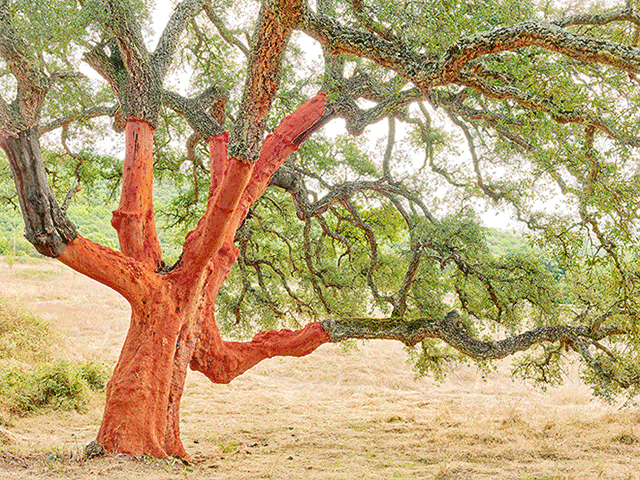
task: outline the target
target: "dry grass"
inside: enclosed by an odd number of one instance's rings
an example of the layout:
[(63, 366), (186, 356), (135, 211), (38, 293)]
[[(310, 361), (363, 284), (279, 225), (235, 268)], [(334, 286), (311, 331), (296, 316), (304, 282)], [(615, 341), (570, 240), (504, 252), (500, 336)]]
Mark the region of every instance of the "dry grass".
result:
[[(84, 461), (82, 447), (93, 439), (100, 421), (103, 397), (95, 394), (86, 413), (58, 413), (0, 421), (0, 450), (0, 478), (209, 479), (380, 479), (411, 478), (444, 480), (473, 479), (555, 480), (564, 479), (640, 479), (640, 409), (619, 410), (593, 399), (574, 373), (567, 385), (543, 394), (510, 379), (506, 362), (484, 382), (474, 368), (460, 367), (441, 385), (427, 378), (415, 381), (401, 345), (385, 342), (371, 342), (350, 351), (329, 344), (303, 359), (277, 359), (265, 362), (226, 386), (211, 384), (199, 374), (189, 373), (182, 408), (182, 435), (187, 449), (195, 458), (193, 466), (171, 461), (117, 456)], [(54, 355), (72, 360), (87, 359), (114, 363), (128, 324), (128, 306), (119, 296), (52, 261), (33, 266), (0, 264), (0, 293), (45, 318), (61, 335)]]

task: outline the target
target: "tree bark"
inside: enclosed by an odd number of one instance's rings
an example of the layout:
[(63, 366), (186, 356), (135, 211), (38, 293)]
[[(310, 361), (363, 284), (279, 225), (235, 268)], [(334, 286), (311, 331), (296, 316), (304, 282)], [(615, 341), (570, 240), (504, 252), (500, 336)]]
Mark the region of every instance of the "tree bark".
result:
[(232, 240), (249, 208), (264, 191), (270, 177), (301, 142), (300, 136), (315, 129), (324, 120), (325, 95), (318, 95), (301, 106), (291, 115), (284, 119), (274, 133), (265, 140), (258, 163), (250, 164), (228, 157), (227, 146), (229, 136), (226, 132), (208, 139), (212, 177), (212, 185), (206, 212), (196, 228), (187, 236), (180, 266), (166, 275), (156, 270), (159, 248), (148, 254), (149, 236), (157, 241), (153, 224), (146, 223), (153, 211), (151, 202), (152, 130), (148, 123), (128, 120), (127, 141), (122, 198), (118, 211), (114, 212), (114, 225), (118, 231), (122, 253), (112, 252), (79, 236), (64, 252), (60, 259), (69, 266), (118, 290), (130, 301), (132, 311), (130, 328), (113, 375), (107, 387), (107, 402), (97, 441), (108, 451), (164, 457), (172, 455), (184, 458), (188, 456), (179, 437), (179, 409), (188, 367), (201, 372), (216, 383), (227, 383), (261, 361), (276, 356), (300, 356), (308, 354), (331, 339), (318, 322), (297, 331), (290, 330), (259, 332), (250, 342), (229, 342), (222, 339), (215, 321), (215, 299), (239, 254)]
[(155, 215), (153, 205), (153, 156), (152, 152), (153, 142), (153, 129), (149, 123), (136, 120), (127, 120), (125, 130), (125, 158), (123, 168), (123, 179), (122, 192), (118, 209), (113, 212), (112, 224), (118, 233), (120, 251), (126, 255), (158, 268), (161, 262), (161, 251), (155, 227)]
[(130, 327), (112, 378), (108, 383), (104, 416), (97, 438), (98, 442), (109, 451), (133, 454), (149, 454), (160, 458), (169, 455), (186, 456), (184, 449), (173, 437), (166, 438), (168, 419), (169, 393), (173, 376), (175, 353), (182, 347), (178, 342), (182, 316), (174, 298), (168, 295), (166, 283), (142, 309), (133, 309)]
[(39, 142), (37, 127), (21, 130), (17, 136), (0, 136), (0, 145), (7, 154), (12, 172), (25, 224), (25, 236), (34, 246), (39, 253), (51, 257), (58, 257), (64, 250), (67, 244), (77, 236), (75, 226), (67, 217), (60, 207), (48, 185)]

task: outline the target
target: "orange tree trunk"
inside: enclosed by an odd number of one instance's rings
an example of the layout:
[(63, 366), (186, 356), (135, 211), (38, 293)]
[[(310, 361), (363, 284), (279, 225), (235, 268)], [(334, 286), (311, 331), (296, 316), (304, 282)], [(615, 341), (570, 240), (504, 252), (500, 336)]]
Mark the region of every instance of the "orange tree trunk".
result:
[(160, 251), (153, 221), (152, 189), (152, 153), (153, 132), (148, 123), (129, 120), (126, 131), (127, 144), (121, 203), (111, 222), (118, 231), (121, 253), (101, 247), (80, 236), (70, 242), (58, 258), (71, 267), (115, 289), (129, 301), (132, 310), (130, 327), (112, 378), (108, 384), (105, 410), (97, 441), (109, 452), (187, 457), (179, 433), (179, 408), (188, 366), (202, 372), (215, 383), (226, 383), (264, 359), (280, 355), (304, 356), (330, 339), (317, 321), (298, 331), (287, 330), (260, 332), (249, 342), (227, 342), (222, 339), (215, 322), (214, 301), (239, 253), (233, 243), (234, 234), (250, 207), (264, 191), (270, 177), (297, 146), (300, 137), (320, 120), (324, 112), (324, 96), (319, 94), (283, 120), (278, 128), (264, 142), (259, 159), (254, 165), (227, 156), (228, 133), (208, 139), (213, 177), (206, 211), (196, 228), (187, 236), (180, 265), (168, 274), (159, 272)]

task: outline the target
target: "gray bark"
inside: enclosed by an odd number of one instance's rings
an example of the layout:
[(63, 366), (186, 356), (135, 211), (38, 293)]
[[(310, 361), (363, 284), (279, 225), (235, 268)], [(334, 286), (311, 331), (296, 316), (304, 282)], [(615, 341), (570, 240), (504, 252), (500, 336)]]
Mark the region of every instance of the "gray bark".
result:
[(55, 198), (48, 185), (40, 148), (37, 127), (22, 131), (17, 137), (0, 137), (0, 145), (7, 154), (15, 183), (25, 224), (25, 236), (41, 254), (51, 257), (57, 257), (63, 252), (69, 242), (77, 237), (75, 225), (68, 219)]
[(368, 339), (387, 339), (398, 340), (409, 346), (413, 346), (428, 338), (440, 339), (459, 351), (476, 360), (489, 360), (500, 359), (518, 352), (526, 350), (535, 344), (544, 343), (564, 342), (578, 349), (581, 342), (593, 343), (610, 336), (626, 333), (616, 326), (604, 326), (596, 330), (584, 325), (566, 325), (541, 327), (497, 341), (482, 341), (472, 336), (458, 320), (459, 316), (456, 311), (450, 311), (443, 319), (432, 319), (426, 318), (407, 320), (400, 318), (378, 319), (327, 319), (322, 322), (323, 328), (335, 343), (349, 338)]

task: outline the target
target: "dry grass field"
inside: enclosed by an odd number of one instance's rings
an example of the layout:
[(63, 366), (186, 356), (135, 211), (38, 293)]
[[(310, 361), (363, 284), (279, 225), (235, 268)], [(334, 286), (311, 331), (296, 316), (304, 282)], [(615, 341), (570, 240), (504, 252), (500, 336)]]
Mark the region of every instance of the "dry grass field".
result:
[[(587, 479), (640, 479), (640, 408), (621, 409), (595, 401), (574, 372), (565, 386), (542, 393), (509, 378), (507, 361), (484, 381), (474, 367), (458, 367), (445, 382), (437, 383), (430, 379), (415, 380), (401, 345), (389, 342), (370, 342), (348, 350), (327, 344), (307, 358), (268, 360), (227, 385), (212, 385), (200, 374), (189, 373), (182, 408), (182, 436), (187, 449), (195, 459), (191, 464), (143, 457), (114, 456), (85, 460), (82, 447), (93, 439), (99, 425), (103, 403), (102, 394), (93, 394), (87, 413), (53, 413), (11, 419), (3, 427), (4, 436), (0, 448), (0, 479), (253, 479), (512, 479), (516, 480)], [(87, 359), (114, 364), (128, 324), (128, 305), (116, 294), (52, 261), (9, 266), (0, 258), (0, 295), (46, 319), (58, 333), (54, 355), (72, 360)]]

